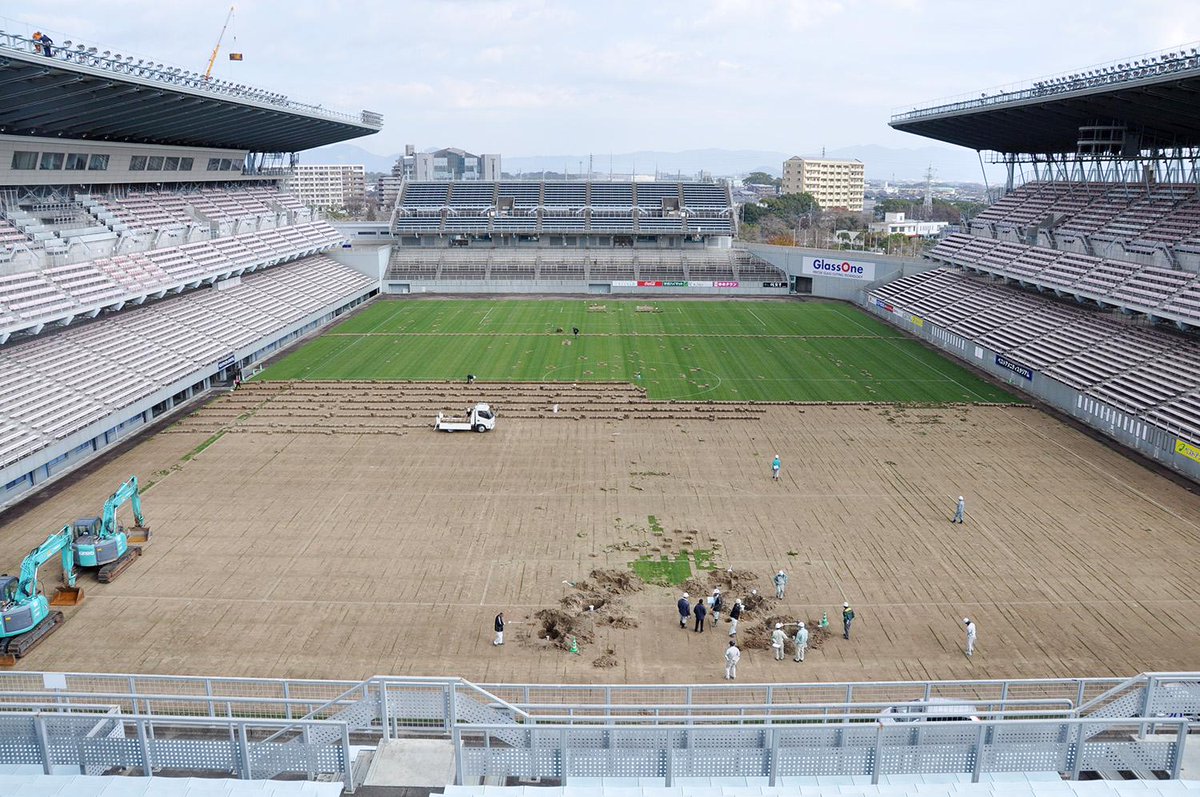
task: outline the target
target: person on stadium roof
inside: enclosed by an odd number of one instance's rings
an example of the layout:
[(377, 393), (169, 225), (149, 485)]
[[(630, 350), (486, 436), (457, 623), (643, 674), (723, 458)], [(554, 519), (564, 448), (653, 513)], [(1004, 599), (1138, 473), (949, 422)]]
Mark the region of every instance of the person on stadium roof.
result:
[(35, 43), (35, 50), (39, 49), (46, 57), (53, 57), (53, 52), (52, 47), (53, 41), (49, 36), (38, 31), (33, 34), (33, 39)]

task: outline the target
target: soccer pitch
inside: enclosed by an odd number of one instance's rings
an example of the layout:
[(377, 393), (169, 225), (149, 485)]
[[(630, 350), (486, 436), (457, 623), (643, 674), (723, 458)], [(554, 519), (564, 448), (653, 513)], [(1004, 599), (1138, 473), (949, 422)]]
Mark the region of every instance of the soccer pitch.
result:
[(627, 381), (640, 386), (655, 400), (902, 402), (908, 403), (1015, 402), (1014, 397), (854, 307), (834, 302), (667, 301), (646, 299), (622, 301), (604, 300), (380, 300), (270, 366), (255, 378), (265, 380), (462, 380), (469, 372), (482, 381), (507, 382)]

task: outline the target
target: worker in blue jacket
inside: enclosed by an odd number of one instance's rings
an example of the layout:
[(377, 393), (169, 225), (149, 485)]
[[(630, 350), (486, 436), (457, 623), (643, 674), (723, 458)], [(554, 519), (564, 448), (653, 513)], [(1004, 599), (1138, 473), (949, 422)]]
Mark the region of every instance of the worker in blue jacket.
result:
[(680, 617), (680, 628), (686, 630), (687, 624), (691, 614), (691, 608), (689, 600), (689, 594), (685, 592), (677, 603), (678, 612)]

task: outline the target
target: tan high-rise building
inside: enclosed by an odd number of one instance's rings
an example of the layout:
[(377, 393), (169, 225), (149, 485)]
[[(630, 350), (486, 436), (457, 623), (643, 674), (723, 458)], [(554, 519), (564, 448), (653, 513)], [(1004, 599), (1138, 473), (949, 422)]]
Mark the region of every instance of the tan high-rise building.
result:
[(796, 156), (784, 161), (781, 194), (793, 194), (807, 192), (813, 196), (821, 209), (844, 208), (853, 212), (861, 212), (863, 208), (865, 181), (865, 170), (862, 162), (855, 160), (850, 161), (803, 158)]

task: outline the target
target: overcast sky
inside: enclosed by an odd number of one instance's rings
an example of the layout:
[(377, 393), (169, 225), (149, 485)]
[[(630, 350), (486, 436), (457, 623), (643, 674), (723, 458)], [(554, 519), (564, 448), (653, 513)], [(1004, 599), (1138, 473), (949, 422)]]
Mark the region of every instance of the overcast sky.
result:
[[(713, 0), (365, 0), (250, 0), (239, 3), (217, 63), (216, 75), (344, 110), (374, 109), (386, 117), (382, 134), (355, 142), (380, 155), (398, 151), (407, 143), (519, 155), (717, 148), (809, 153), (851, 145), (921, 146), (922, 140), (889, 130), (890, 113), (924, 102), (1191, 42), (1200, 37), (1200, 4), (1194, 0)], [(45, 30), (59, 42), (69, 39), (202, 71), (230, 6), (211, 0), (27, 0), (8, 6), (0, 20), (8, 31)], [(241, 64), (225, 60), (231, 49), (245, 53)]]

